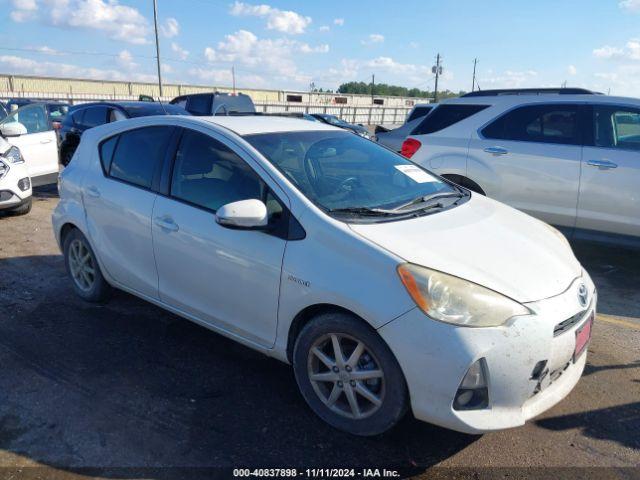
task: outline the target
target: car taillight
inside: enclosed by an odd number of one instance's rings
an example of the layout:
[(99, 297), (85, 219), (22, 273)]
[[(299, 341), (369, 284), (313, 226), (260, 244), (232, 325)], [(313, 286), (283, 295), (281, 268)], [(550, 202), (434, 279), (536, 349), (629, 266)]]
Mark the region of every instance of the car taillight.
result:
[(405, 158), (411, 158), (421, 146), (421, 142), (415, 139), (411, 138), (407, 138), (402, 144), (401, 153)]

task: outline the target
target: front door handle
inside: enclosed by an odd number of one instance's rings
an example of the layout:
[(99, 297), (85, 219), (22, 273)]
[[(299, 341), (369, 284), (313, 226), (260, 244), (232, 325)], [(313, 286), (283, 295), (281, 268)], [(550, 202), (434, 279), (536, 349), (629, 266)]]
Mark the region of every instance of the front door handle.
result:
[(40, 141), (40, 144), (47, 144), (52, 142), (54, 140), (50, 139), (44, 139)]
[(87, 194), (92, 197), (97, 198), (99, 198), (101, 195), (99, 190), (94, 186), (89, 186), (86, 190)]
[(154, 221), (156, 225), (166, 231), (175, 232), (179, 230), (179, 227), (172, 218), (168, 217), (156, 217)]
[(586, 163), (591, 166), (595, 166), (602, 170), (612, 169), (617, 168), (618, 165), (610, 161), (606, 160), (590, 160)]
[(493, 155), (504, 155), (508, 154), (508, 150), (502, 147), (494, 146), (490, 147), (484, 148), (484, 152), (489, 153)]

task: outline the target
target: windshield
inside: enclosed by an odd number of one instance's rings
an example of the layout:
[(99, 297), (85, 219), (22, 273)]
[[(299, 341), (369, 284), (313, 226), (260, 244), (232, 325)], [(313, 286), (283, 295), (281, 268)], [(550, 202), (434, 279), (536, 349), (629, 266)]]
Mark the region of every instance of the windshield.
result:
[(327, 211), (343, 209), (390, 209), (401, 207), (414, 199), (438, 194), (457, 193), (454, 188), (415, 164), (375, 143), (348, 132), (324, 131), (291, 132), (249, 135), (244, 138), (297, 186), (300, 191), (312, 201)]

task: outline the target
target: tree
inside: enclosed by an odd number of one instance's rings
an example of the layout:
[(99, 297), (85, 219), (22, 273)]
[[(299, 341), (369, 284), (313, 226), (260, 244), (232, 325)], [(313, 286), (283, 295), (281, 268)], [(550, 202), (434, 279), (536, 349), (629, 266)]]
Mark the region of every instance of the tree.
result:
[[(386, 96), (397, 96), (421, 98), (434, 98), (434, 92), (425, 90), (421, 90), (415, 87), (410, 89), (405, 87), (380, 83), (374, 85), (373, 95)], [(336, 92), (346, 94), (371, 94), (371, 83), (361, 82), (347, 82), (340, 85)], [(466, 93), (462, 91), (456, 93), (448, 90), (438, 92), (438, 97), (442, 99), (458, 96)]]

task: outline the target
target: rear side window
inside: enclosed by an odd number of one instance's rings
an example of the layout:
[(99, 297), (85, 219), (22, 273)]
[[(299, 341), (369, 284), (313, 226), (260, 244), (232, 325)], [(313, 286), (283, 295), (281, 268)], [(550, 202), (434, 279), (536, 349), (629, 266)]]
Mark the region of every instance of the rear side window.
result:
[(107, 123), (107, 117), (108, 111), (107, 107), (100, 106), (98, 107), (91, 107), (86, 109), (82, 122), (83, 126), (90, 128), (98, 126)]
[(476, 105), (447, 104), (438, 106), (430, 115), (428, 115), (412, 133), (412, 135), (430, 134), (444, 129), (470, 117), (475, 114), (487, 108), (487, 105)]
[(211, 108), (212, 96), (208, 94), (203, 95), (195, 95), (188, 97), (187, 105), (186, 109), (190, 112), (195, 115), (211, 115)]
[(119, 136), (114, 136), (102, 142), (100, 146), (100, 157), (104, 172), (107, 173), (109, 172), (113, 155)]
[(433, 106), (426, 107), (422, 107), (416, 106), (407, 118), (406, 122), (409, 122), (418, 118), (420, 118), (426, 116), (433, 108)]
[[(156, 169), (163, 161), (172, 131), (172, 127), (162, 126), (152, 126), (124, 132), (120, 135), (107, 173), (112, 177), (147, 189), (151, 188)], [(104, 147), (105, 159), (109, 147)]]
[(580, 109), (578, 105), (550, 104), (546, 105), (533, 105), (516, 108), (494, 121), (482, 130), (482, 134), (485, 138), (543, 143), (572, 144), (577, 145), (581, 144), (580, 125)]

